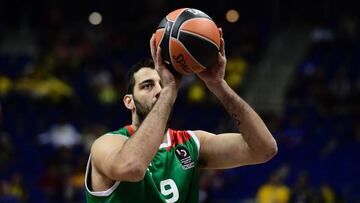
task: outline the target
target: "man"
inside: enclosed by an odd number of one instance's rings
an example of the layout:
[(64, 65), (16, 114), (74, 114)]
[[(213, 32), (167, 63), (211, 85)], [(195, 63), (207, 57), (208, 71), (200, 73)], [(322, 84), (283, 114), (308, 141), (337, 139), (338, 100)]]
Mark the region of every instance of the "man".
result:
[(276, 142), (261, 119), (254, 110), (231, 89), (224, 79), (226, 61), (224, 43), (222, 37), (217, 63), (205, 71), (197, 74), (210, 90), (222, 103), (234, 120), (241, 133), (226, 133), (218, 135), (199, 130), (195, 131), (177, 131), (166, 128), (170, 113), (177, 96), (180, 82), (166, 67), (160, 55), (160, 48), (156, 47), (153, 35), (150, 41), (151, 52), (155, 67), (149, 62), (143, 62), (132, 67), (129, 73), (130, 81), (128, 85), (128, 91), (123, 100), (125, 106), (132, 112), (132, 123), (117, 131), (100, 136), (93, 144), (87, 168), (86, 179), (87, 200), (89, 203), (102, 202), (140, 203), (145, 202), (153, 203), (164, 202), (170, 203), (177, 202), (198, 202), (198, 168), (211, 169), (222, 169), (266, 162), (276, 154), (277, 148)]

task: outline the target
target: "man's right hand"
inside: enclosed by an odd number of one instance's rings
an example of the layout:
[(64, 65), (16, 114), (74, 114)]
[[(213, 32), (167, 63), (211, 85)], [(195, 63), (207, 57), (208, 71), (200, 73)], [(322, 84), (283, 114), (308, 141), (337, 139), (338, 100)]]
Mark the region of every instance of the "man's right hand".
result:
[(152, 58), (154, 62), (155, 68), (157, 70), (162, 82), (163, 89), (169, 88), (176, 91), (179, 89), (181, 78), (176, 78), (166, 66), (166, 65), (163, 60), (161, 54), (161, 48), (156, 46), (155, 39), (155, 35), (153, 34), (150, 40), (150, 46)]

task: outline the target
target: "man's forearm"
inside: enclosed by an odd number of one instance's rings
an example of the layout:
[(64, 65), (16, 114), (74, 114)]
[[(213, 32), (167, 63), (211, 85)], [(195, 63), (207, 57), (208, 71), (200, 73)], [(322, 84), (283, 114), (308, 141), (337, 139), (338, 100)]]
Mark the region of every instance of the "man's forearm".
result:
[(172, 97), (171, 93), (164, 91), (160, 95), (156, 103), (150, 112), (142, 123), (136, 131), (134, 136), (126, 142), (121, 150), (122, 156), (136, 156), (136, 160), (144, 164), (145, 169), (151, 161), (155, 155), (163, 139), (164, 133), (174, 101), (168, 97)]
[(267, 153), (265, 156), (272, 156), (274, 152), (272, 151), (276, 151), (276, 143), (274, 139), (266, 126), (262, 120), (256, 112), (241, 98), (236, 94), (226, 82), (223, 79), (220, 83), (214, 84), (207, 84), (208, 88), (214, 93), (228, 111), (242, 135), (244, 139), (250, 148), (256, 153), (262, 154)]

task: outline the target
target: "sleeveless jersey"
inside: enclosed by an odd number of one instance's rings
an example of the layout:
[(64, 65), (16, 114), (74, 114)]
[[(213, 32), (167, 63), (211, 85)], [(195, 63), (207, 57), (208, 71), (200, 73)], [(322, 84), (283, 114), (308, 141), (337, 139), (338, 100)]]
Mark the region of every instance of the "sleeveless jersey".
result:
[[(176, 131), (169, 128), (166, 133), (167, 139), (167, 143), (161, 144), (158, 151), (148, 167), (144, 178), (139, 182), (124, 182), (116, 181), (112, 187), (105, 191), (91, 191), (91, 154), (88, 162), (85, 176), (86, 196), (88, 203), (176, 203), (195, 203), (199, 202), (198, 172), (198, 161), (200, 145), (199, 141), (192, 131)], [(128, 125), (116, 131), (103, 135), (106, 136), (124, 136), (130, 139), (134, 132), (130, 125)]]

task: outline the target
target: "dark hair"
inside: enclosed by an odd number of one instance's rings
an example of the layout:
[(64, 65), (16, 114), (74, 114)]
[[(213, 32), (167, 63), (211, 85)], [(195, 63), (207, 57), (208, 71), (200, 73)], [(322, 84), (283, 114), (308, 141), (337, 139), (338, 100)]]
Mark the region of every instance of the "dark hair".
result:
[(141, 69), (145, 67), (146, 67), (150, 68), (155, 69), (154, 63), (152, 59), (148, 58), (144, 58), (140, 60), (129, 69), (127, 73), (127, 79), (126, 86), (127, 84), (126, 94), (133, 94), (133, 91), (135, 83), (134, 74)]

